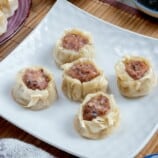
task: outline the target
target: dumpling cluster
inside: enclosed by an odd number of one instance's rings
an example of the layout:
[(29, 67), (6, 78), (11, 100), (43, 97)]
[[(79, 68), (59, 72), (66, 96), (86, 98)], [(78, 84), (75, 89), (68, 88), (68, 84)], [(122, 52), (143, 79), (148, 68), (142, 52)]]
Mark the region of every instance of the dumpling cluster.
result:
[(95, 49), (92, 36), (91, 34), (85, 31), (77, 29), (70, 29), (65, 31), (63, 36), (57, 41), (53, 54), (56, 62), (59, 67), (63, 69), (63, 76), (62, 89), (65, 95), (70, 99), (74, 101), (81, 101), (80, 109), (75, 118), (75, 129), (79, 132), (81, 136), (91, 139), (98, 139), (102, 138), (113, 131), (119, 123), (119, 110), (114, 100), (113, 95), (108, 95), (107, 93), (108, 85), (108, 81), (104, 73), (104, 71), (99, 68), (94, 61), (94, 57)]
[[(74, 101), (82, 101), (79, 111), (75, 118), (75, 127), (81, 136), (92, 139), (96, 139), (101, 138), (105, 136), (110, 133), (116, 126), (119, 122), (119, 116), (120, 116), (118, 107), (115, 102), (113, 95), (107, 94), (108, 85), (108, 81), (104, 73), (95, 63), (93, 58), (94, 58), (95, 49), (92, 36), (90, 33), (77, 29), (71, 29), (65, 31), (63, 35), (57, 42), (53, 53), (57, 64), (60, 68), (64, 69), (63, 74), (62, 90), (66, 96), (70, 99)], [(118, 87), (122, 95), (126, 97), (139, 97), (148, 94), (157, 83), (157, 78), (154, 72), (151, 64), (149, 60), (143, 57), (137, 56), (125, 56), (121, 61), (117, 63), (115, 67)]]
[[(63, 70), (62, 91), (70, 100), (82, 102), (81, 103), (79, 110), (74, 119), (75, 128), (81, 136), (91, 139), (100, 139), (111, 133), (118, 126), (120, 119), (120, 112), (113, 95), (108, 93), (108, 81), (103, 70), (98, 67), (94, 60), (95, 49), (92, 36), (90, 33), (79, 29), (70, 29), (65, 31), (61, 38), (56, 43), (53, 53), (56, 64)], [(16, 101), (23, 106), (30, 109), (35, 110), (43, 109), (51, 105), (56, 100), (57, 96), (56, 86), (53, 75), (46, 69), (42, 67), (30, 67), (22, 70), (18, 73), (16, 83), (12, 91), (13, 96)], [(115, 65), (116, 75), (118, 87), (122, 95), (126, 97), (131, 97), (131, 98), (143, 96), (149, 93), (157, 83), (157, 77), (149, 60), (143, 57), (137, 56), (126, 56)], [(4, 17), (1, 13), (0, 16)]]
[(8, 22), (7, 19), (12, 16), (17, 9), (18, 9), (18, 0), (0, 0), (0, 35), (1, 35), (7, 31), (7, 26)]

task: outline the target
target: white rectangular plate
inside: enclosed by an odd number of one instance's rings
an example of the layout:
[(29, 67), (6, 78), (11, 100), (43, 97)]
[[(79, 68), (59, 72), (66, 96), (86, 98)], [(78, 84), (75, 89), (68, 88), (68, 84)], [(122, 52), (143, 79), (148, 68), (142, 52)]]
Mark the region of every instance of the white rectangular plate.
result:
[[(115, 63), (124, 55), (140, 55), (149, 58), (153, 63), (155, 71), (158, 73), (158, 40), (142, 36), (119, 28), (96, 18), (77, 8), (65, 0), (58, 0), (48, 14), (40, 24), (26, 39), (21, 45), (17, 48), (4, 60), (0, 64), (0, 98), (1, 102), (0, 109), (0, 115), (22, 129), (48, 143), (61, 149), (78, 156), (96, 158), (103, 158), (101, 157), (114, 158), (118, 157), (125, 158), (134, 156), (145, 144), (156, 130), (156, 126), (158, 121), (158, 100), (157, 96), (158, 92), (158, 86), (147, 96), (137, 99), (127, 99), (121, 96), (117, 88), (116, 79), (114, 68)], [(104, 70), (109, 82), (110, 88), (115, 97), (121, 113), (121, 124), (118, 130), (108, 137), (101, 140), (88, 140), (80, 137), (73, 127), (73, 119), (79, 108), (79, 103), (72, 102), (65, 97), (61, 91), (62, 71), (57, 68), (52, 56), (52, 50), (56, 41), (61, 35), (65, 29), (74, 27), (90, 31), (94, 37), (96, 49), (96, 63)], [(16, 75), (19, 70), (30, 65), (40, 65), (44, 66), (53, 72), (57, 86), (59, 97), (53, 106), (45, 110), (35, 112), (25, 109), (20, 106), (12, 99), (11, 90), (14, 84)]]

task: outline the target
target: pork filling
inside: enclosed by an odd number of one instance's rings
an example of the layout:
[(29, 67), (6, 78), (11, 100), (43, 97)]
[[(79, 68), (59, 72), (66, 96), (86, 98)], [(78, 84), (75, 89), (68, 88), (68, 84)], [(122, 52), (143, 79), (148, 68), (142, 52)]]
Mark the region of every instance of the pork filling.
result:
[(133, 78), (134, 80), (138, 80), (142, 78), (149, 69), (149, 67), (144, 61), (136, 60), (131, 60), (125, 63), (125, 69), (129, 76)]
[(90, 101), (87, 102), (83, 109), (83, 120), (91, 121), (96, 118), (96, 117), (105, 115), (110, 109), (110, 105), (109, 100), (108, 98), (102, 95), (97, 96), (93, 97)]
[(87, 38), (82, 36), (78, 34), (72, 33), (72, 34), (70, 33), (66, 35), (65, 35), (63, 39), (62, 44), (63, 48), (71, 50), (78, 51), (85, 45), (89, 43), (87, 42), (89, 42)]
[(89, 81), (93, 79), (99, 75), (99, 73), (95, 67), (95, 66), (90, 63), (76, 63), (78, 64), (74, 64), (70, 69), (68, 72), (68, 75), (72, 77), (73, 78), (80, 80), (81, 82), (85, 82)]
[(43, 69), (35, 70), (27, 69), (25, 72), (24, 77), (23, 75), (23, 80), (27, 87), (33, 90), (39, 89), (37, 90), (42, 90), (46, 89), (50, 80), (48, 76), (45, 74)]

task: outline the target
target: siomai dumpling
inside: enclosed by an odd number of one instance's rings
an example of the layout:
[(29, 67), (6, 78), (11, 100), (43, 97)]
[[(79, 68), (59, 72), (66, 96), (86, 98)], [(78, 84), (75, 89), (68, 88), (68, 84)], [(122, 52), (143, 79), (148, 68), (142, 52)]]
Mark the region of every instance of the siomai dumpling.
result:
[(117, 83), (120, 91), (123, 96), (130, 97), (138, 97), (143, 96), (148, 94), (157, 83), (157, 77), (154, 72), (151, 64), (149, 60), (143, 57), (137, 56), (125, 56), (121, 61), (117, 63), (115, 67), (117, 79)]
[(98, 93), (88, 94), (80, 106), (80, 107), (79, 111), (75, 117), (74, 123), (76, 131), (82, 136), (91, 139), (100, 139), (112, 133), (115, 128), (118, 127), (120, 119), (120, 114), (119, 109), (116, 104), (114, 99), (113, 95), (109, 95), (102, 92), (96, 92)]
[(16, 10), (18, 9), (18, 4), (19, 6), (18, 0), (0, 0), (0, 10), (5, 14), (6, 18), (8, 18), (13, 15)]
[(92, 35), (88, 32), (78, 29), (74, 28), (74, 29), (65, 30), (65, 31), (61, 38), (57, 41), (53, 52), (54, 56), (56, 62), (59, 67), (64, 64), (67, 63), (73, 62), (73, 61), (82, 57), (86, 57), (90, 58), (94, 56), (95, 51), (93, 41)]
[(64, 69), (63, 76), (62, 89), (66, 96), (72, 100), (77, 101), (82, 101), (86, 95), (90, 93), (94, 93), (98, 91), (102, 91), (105, 92), (107, 91), (108, 83), (103, 71), (98, 68), (92, 59), (85, 58), (81, 58), (71, 63), (65, 64), (62, 68)]
[(7, 26), (8, 22), (6, 17), (2, 11), (0, 11), (0, 35), (1, 35), (6, 32), (7, 28)]
[(0, 35), (1, 35), (7, 31), (7, 27), (8, 23), (7, 18), (8, 18), (14, 14), (14, 13), (18, 8), (18, 0), (0, 0)]
[(38, 110), (46, 108), (50, 106), (56, 100), (57, 96), (57, 94), (55, 82), (53, 77), (51, 73), (46, 69), (42, 67), (30, 67), (22, 70), (17, 74), (16, 83), (14, 87), (13, 86), (12, 94), (15, 101), (24, 107), (27, 108), (34, 110)]

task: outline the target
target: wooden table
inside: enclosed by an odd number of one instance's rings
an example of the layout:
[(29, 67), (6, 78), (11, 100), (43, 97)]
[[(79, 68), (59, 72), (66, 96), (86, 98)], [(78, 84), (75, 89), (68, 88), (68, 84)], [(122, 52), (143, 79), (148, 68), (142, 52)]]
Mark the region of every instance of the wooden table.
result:
[[(134, 10), (130, 10), (129, 8), (120, 9), (116, 3), (112, 0), (110, 2), (114, 4), (110, 5), (102, 2), (98, 0), (71, 0), (72, 3), (98, 17), (117, 25), (130, 30), (146, 35), (158, 38), (158, 19), (154, 19), (144, 15), (139, 12)], [(0, 46), (0, 60), (4, 59), (20, 42), (30, 33), (41, 20), (53, 5), (55, 1), (56, 0), (33, 0), (30, 15), (24, 24), (22, 29), (10, 40), (6, 43), (4, 45)], [(0, 138), (8, 138), (8, 137), (20, 139), (20, 140), (33, 144), (58, 157), (67, 158), (75, 157), (71, 155), (60, 150), (45, 143), (21, 130), (0, 117)], [(148, 154), (154, 153), (158, 152), (158, 132), (157, 132), (143, 150), (138, 154), (137, 158), (141, 158)], [(101, 0), (104, 1), (109, 1), (107, 0)]]

